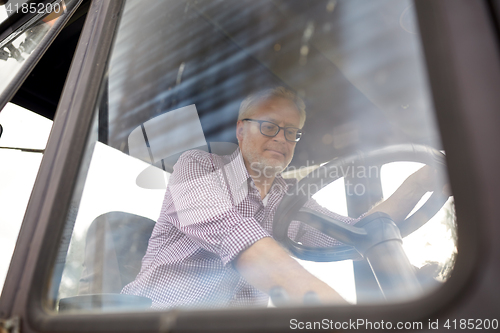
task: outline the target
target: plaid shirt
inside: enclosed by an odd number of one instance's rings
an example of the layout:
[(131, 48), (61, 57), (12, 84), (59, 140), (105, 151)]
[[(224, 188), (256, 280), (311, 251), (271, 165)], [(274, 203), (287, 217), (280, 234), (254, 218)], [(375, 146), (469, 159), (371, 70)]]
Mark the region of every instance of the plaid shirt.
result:
[[(266, 204), (261, 200), (261, 196), (247, 170), (238, 148), (232, 155), (220, 156), (193, 149), (183, 154), (178, 161), (170, 178), (160, 216), (154, 228), (140, 272), (134, 281), (123, 288), (122, 293), (148, 297), (153, 300), (152, 309), (167, 309), (175, 307), (200, 307), (207, 308), (241, 306), (267, 306), (268, 296), (251, 285), (233, 267), (232, 262), (239, 254), (257, 241), (265, 237), (272, 237), (272, 222), (277, 207), (289, 187), (297, 183), (297, 179), (285, 179), (278, 175), (269, 191)], [(293, 222), (289, 230), (289, 236), (305, 245), (312, 245), (322, 247), (340, 245), (341, 243), (302, 223)], [(351, 225), (357, 220), (338, 215), (322, 207), (312, 199), (305, 205)]]

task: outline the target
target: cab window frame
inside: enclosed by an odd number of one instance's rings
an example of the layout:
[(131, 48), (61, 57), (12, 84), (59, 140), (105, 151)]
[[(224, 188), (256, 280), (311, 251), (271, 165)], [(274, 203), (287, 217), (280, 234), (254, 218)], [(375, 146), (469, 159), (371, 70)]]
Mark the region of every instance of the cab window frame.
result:
[[(435, 317), (440, 310), (458, 297), (481, 263), (480, 228), (485, 217), (481, 210), (479, 187), (475, 181), (477, 170), (467, 156), (474, 156), (467, 134), (474, 135), (465, 122), (471, 105), (453, 97), (473, 87), (474, 81), (451, 84), (460, 70), (448, 58), (457, 46), (451, 41), (462, 33), (456, 26), (446, 27), (449, 22), (458, 23), (449, 16), (463, 4), (439, 3), (426, 0), (415, 2), (423, 43), (427, 70), (443, 144), (446, 150), (451, 183), (456, 197), (459, 250), (453, 276), (435, 293), (408, 303), (349, 306), (336, 306), (259, 309), (152, 312), (81, 314), (53, 314), (48, 312), (43, 300), (50, 277), (50, 269), (54, 263), (60, 238), (63, 232), (72, 194), (76, 184), (91, 127), (95, 118), (95, 109), (110, 50), (124, 1), (93, 0), (58, 108), (57, 115), (22, 227), (10, 270), (0, 302), (0, 318), (15, 315), (26, 316), (28, 331), (84, 332), (93, 330), (115, 332), (183, 330), (196, 332), (201, 329), (209, 331), (280, 331), (286, 328), (291, 318), (301, 321), (320, 321), (324, 318), (347, 321), (351, 318), (362, 318), (375, 321), (417, 321)], [(487, 22), (476, 26), (473, 34), (486, 36), (484, 43), (495, 44), (495, 36)], [(473, 21), (490, 20), (483, 2), (470, 5), (480, 9), (470, 12)], [(454, 54), (455, 58), (472, 63), (477, 60), (471, 55)], [(496, 57), (496, 50), (486, 47), (490, 57)], [(490, 100), (500, 100), (490, 90)], [(467, 40), (463, 48), (474, 42)], [(469, 178), (463, 181), (463, 174), (468, 174)], [(450, 84), (443, 89), (443, 83)]]

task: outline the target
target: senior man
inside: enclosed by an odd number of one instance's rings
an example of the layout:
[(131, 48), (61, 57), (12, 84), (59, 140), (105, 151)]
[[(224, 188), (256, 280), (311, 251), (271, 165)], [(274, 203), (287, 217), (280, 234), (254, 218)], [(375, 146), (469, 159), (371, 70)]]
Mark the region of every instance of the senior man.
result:
[[(153, 300), (152, 308), (165, 309), (176, 307), (204, 307), (267, 306), (270, 289), (281, 286), (292, 302), (301, 302), (307, 293), (315, 292), (322, 303), (344, 303), (343, 298), (334, 290), (311, 274), (293, 259), (272, 237), (272, 221), (277, 207), (289, 187), (296, 183), (296, 179), (285, 179), (280, 175), (292, 159), (295, 147), (301, 136), (306, 117), (304, 102), (293, 92), (281, 86), (250, 95), (241, 104), (236, 131), (239, 147), (232, 155), (220, 156), (197, 150), (187, 151), (179, 159), (170, 178), (160, 216), (153, 231), (140, 272), (134, 281), (124, 287), (122, 293), (144, 296)], [(403, 220), (427, 190), (433, 190), (429, 168), (424, 168), (408, 178), (393, 196), (368, 212), (383, 211), (392, 216), (395, 221)], [(290, 236), (305, 245), (336, 246), (339, 242), (306, 225), (296, 222), (290, 228)], [(327, 210), (311, 200), (305, 205), (353, 225), (357, 220), (338, 215)]]

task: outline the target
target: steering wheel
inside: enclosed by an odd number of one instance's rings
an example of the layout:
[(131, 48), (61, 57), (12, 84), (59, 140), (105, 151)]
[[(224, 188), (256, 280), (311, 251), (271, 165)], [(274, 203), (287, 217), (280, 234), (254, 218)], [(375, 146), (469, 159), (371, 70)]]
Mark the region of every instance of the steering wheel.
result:
[[(366, 246), (366, 239), (373, 230), (366, 230), (365, 225), (374, 219), (366, 217), (354, 225), (349, 225), (318, 212), (302, 206), (313, 196), (312, 192), (297, 190), (301, 188), (315, 188), (319, 190), (319, 186), (323, 187), (344, 176), (337, 171), (347, 170), (347, 166), (366, 165), (380, 166), (387, 163), (399, 161), (412, 161), (429, 165), (444, 173), (446, 164), (444, 154), (428, 146), (408, 144), (390, 146), (365, 153), (357, 153), (347, 157), (334, 159), (310, 173), (292, 188), (288, 190), (278, 207), (273, 222), (273, 237), (282, 244), (296, 257), (304, 260), (326, 262), (360, 258), (360, 254)], [(317, 248), (303, 245), (293, 240), (288, 237), (288, 230), (292, 221), (300, 221), (313, 227), (347, 245), (324, 248)], [(421, 227), (436, 214), (449, 198), (439, 191), (435, 191), (422, 207), (398, 225), (401, 237), (405, 237)]]

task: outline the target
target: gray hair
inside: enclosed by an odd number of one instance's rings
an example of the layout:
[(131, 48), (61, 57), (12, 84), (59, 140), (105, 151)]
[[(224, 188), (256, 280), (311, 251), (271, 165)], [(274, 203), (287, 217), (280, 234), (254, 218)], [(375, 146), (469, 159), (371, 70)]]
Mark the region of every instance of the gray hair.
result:
[(294, 92), (284, 87), (278, 86), (278, 87), (262, 90), (251, 94), (244, 99), (241, 104), (239, 110), (238, 121), (249, 117), (252, 109), (255, 105), (263, 101), (278, 97), (287, 99), (293, 102), (297, 109), (300, 115), (300, 128), (304, 125), (306, 118), (305, 104), (303, 100)]

